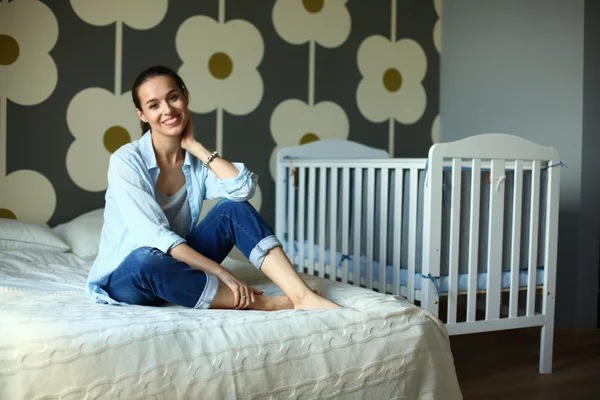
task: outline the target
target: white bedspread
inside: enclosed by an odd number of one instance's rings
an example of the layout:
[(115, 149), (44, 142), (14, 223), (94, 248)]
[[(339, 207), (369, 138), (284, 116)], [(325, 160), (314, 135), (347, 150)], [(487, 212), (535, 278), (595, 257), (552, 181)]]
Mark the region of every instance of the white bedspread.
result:
[[(155, 307), (99, 305), (91, 302), (83, 291), (89, 265), (72, 254), (0, 251), (0, 399), (189, 399), (262, 398), (443, 399), (461, 398), (446, 329), (436, 318), (404, 300), (355, 287), (313, 277), (305, 277), (311, 287), (323, 290), (326, 296), (345, 308), (331, 311), (280, 311), (276, 312), (196, 310), (173, 306)], [(280, 294), (279, 289), (249, 264), (227, 259), (225, 265), (235, 270), (237, 275), (267, 294)]]

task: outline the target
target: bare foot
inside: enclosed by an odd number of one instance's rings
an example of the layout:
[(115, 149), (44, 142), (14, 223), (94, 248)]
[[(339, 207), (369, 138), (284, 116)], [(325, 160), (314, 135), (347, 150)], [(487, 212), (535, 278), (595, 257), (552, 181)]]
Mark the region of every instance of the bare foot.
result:
[(294, 304), (294, 309), (302, 309), (306, 310), (317, 309), (330, 309), (341, 308), (340, 306), (325, 298), (310, 291), (310, 294), (296, 304)]

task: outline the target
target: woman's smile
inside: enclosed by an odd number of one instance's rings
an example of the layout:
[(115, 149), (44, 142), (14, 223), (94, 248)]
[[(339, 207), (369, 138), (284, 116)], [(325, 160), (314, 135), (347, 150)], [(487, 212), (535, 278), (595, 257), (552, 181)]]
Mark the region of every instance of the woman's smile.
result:
[(174, 116), (176, 117), (171, 117), (163, 122), (164, 125), (171, 127), (177, 125), (180, 121), (180, 116)]

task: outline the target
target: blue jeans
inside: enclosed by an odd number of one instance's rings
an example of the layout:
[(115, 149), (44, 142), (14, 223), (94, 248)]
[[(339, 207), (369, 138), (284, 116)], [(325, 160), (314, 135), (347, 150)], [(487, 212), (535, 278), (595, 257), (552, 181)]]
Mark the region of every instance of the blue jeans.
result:
[[(157, 249), (149, 247), (141, 247), (131, 252), (111, 275), (107, 283), (103, 288), (114, 300), (129, 304), (156, 306), (169, 303), (192, 308), (209, 308), (219, 287), (217, 278), (198, 269), (194, 269)], [(281, 245), (268, 224), (250, 203), (221, 200), (209, 212), (205, 217), (186, 237), (187, 244), (201, 254), (220, 264), (232, 249), (235, 244), (254, 266), (260, 268), (265, 256), (270, 249)]]

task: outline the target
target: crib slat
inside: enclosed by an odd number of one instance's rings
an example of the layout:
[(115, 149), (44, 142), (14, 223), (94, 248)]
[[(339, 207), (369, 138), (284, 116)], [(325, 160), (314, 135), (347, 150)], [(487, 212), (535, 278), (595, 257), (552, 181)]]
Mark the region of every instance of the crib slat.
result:
[(327, 220), (326, 217), (326, 203), (327, 195), (326, 190), (327, 168), (323, 167), (319, 169), (319, 223), (318, 258), (318, 273), (319, 277), (325, 277), (325, 236)]
[(467, 322), (472, 322), (476, 321), (476, 307), (478, 263), (479, 234), (480, 218), (481, 175), (481, 159), (472, 159), (472, 161), (470, 207), (469, 249), (468, 260), (468, 282), (467, 305), (467, 313), (466, 318)]
[(367, 218), (366, 223), (367, 227), (366, 244), (366, 289), (373, 289), (373, 253), (374, 231), (374, 212), (375, 204), (374, 200), (375, 184), (375, 169), (370, 167), (367, 170)]
[[(417, 245), (416, 241), (417, 233), (418, 194), (418, 173), (420, 171), (416, 168), (411, 168), (410, 171), (409, 194), (408, 235), (408, 254), (407, 265), (408, 269), (407, 286), (409, 291), (414, 294), (414, 281), (416, 269), (416, 249)], [(421, 287), (427, 284), (423, 279)]]
[(330, 197), (330, 218), (329, 229), (330, 241), (329, 248), (330, 252), (329, 269), (329, 279), (335, 280), (336, 274), (337, 235), (338, 230), (337, 223), (338, 179), (338, 168), (331, 168), (330, 173), (330, 180), (331, 184), (330, 188), (331, 192)]
[(501, 282), (502, 266), (503, 230), (504, 198), (505, 182), (505, 165), (504, 160), (492, 159), (490, 186), (490, 214), (488, 242), (487, 277), (487, 283), (486, 320), (499, 319), (500, 307)]
[(515, 163), (513, 191), (512, 232), (511, 255), (511, 278), (509, 304), (509, 318), (518, 317), (519, 272), (520, 266), (521, 229), (523, 182), (523, 161), (518, 159)]
[[(402, 238), (401, 234), (402, 226), (403, 192), (403, 179), (404, 169), (396, 167), (395, 172), (394, 212), (393, 245), (394, 243), (393, 258), (393, 280), (392, 291), (394, 295), (400, 295), (400, 270), (401, 266), (400, 262), (401, 258), (401, 242)], [(407, 285), (407, 298), (409, 302), (414, 303), (414, 280)], [(414, 276), (414, 271), (409, 271), (408, 273)]]
[(362, 234), (362, 181), (363, 169), (359, 167), (355, 169), (355, 193), (354, 200), (355, 198), (354, 211), (354, 232), (353, 259), (353, 271), (351, 275), (353, 284), (356, 286), (360, 286), (360, 258)]
[(379, 286), (378, 288), (381, 293), (386, 293), (386, 277), (387, 255), (387, 248), (386, 244), (388, 239), (387, 234), (388, 210), (388, 168), (381, 168), (381, 176), (380, 183), (381, 181), (380, 206), (380, 229), (379, 236), (380, 240), (379, 265)]
[[(425, 309), (437, 317), (439, 313), (439, 296), (437, 292), (438, 285), (437, 280), (440, 275), (442, 223), (443, 173), (444, 151), (443, 146), (433, 145), (429, 152), (428, 162), (430, 167), (426, 173), (425, 180), (425, 188), (423, 222), (423, 254), (421, 288), (421, 307)], [(411, 182), (411, 203), (414, 195)], [(411, 180), (413, 175), (411, 169)]]
[[(349, 208), (350, 186), (350, 171), (348, 167), (343, 167), (342, 183), (343, 187), (342, 210), (343, 215), (342, 218), (342, 255), (348, 255), (349, 251), (349, 233), (350, 229), (349, 218)], [(343, 283), (348, 283), (348, 260), (345, 256), (342, 265), (342, 276), (341, 278)]]
[[(548, 172), (546, 188), (547, 200), (546, 204), (544, 260), (544, 289), (542, 299), (542, 313), (545, 317), (546, 323), (542, 328), (541, 332), (540, 355), (540, 362), (539, 369), (540, 373), (549, 373), (552, 369), (552, 347), (554, 331), (555, 300), (558, 227), (559, 201), (560, 168), (550, 167)], [(548, 165), (557, 165), (560, 161), (560, 157), (557, 151), (554, 151), (552, 158)]]
[(299, 253), (298, 258), (299, 260), (298, 264), (300, 267), (300, 271), (304, 273), (305, 259), (305, 213), (306, 182), (306, 168), (302, 166), (299, 170), (299, 184), (298, 217), (298, 237)]
[(295, 263), (295, 258), (296, 258), (294, 245), (295, 239), (294, 235), (295, 233), (295, 189), (294, 184), (295, 178), (293, 169), (291, 169), (290, 180), (289, 178), (287, 187), (288, 191), (287, 218), (288, 249), (288, 256), (293, 266)]
[(452, 160), (452, 171), (451, 209), (450, 224), (449, 278), (448, 309), (448, 323), (456, 323), (457, 309), (458, 277), (459, 267), (459, 250), (460, 228), (460, 217), (462, 165), (462, 161), (459, 157)]
[(314, 275), (314, 260), (315, 228), (315, 202), (316, 194), (315, 196), (316, 180), (316, 168), (312, 165), (309, 169), (309, 185), (308, 206), (308, 233), (308, 272), (310, 275)]
[(529, 230), (528, 281), (527, 294), (526, 315), (531, 316), (535, 315), (535, 293), (537, 261), (538, 243), (538, 229), (539, 217), (541, 164), (540, 160), (534, 160), (532, 168), (531, 199), (531, 208)]

